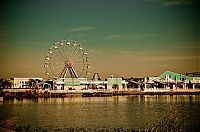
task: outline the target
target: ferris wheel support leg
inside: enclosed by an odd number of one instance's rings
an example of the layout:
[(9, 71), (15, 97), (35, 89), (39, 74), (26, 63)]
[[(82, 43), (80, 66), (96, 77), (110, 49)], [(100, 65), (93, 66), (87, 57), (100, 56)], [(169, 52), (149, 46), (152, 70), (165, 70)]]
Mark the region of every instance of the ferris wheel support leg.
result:
[(67, 69), (68, 68), (64, 67), (59, 77), (60, 78), (64, 78), (66, 74), (67, 70)]

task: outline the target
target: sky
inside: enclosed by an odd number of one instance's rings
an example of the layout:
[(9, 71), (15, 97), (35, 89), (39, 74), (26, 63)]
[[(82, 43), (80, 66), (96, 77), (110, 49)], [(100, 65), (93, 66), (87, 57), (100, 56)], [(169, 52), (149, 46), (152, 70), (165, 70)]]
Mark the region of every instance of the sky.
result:
[(100, 77), (105, 78), (110, 77), (111, 74), (117, 77), (134, 77), (157, 76), (167, 70), (182, 73), (193, 72), (200, 71), (199, 15), (197, 1), (193, 0), (0, 0), (0, 55), (1, 59), (0, 68), (0, 77), (6, 78), (15, 77), (41, 77), (45, 78), (44, 60), (49, 48), (56, 42), (65, 39), (77, 41), (88, 53), (89, 61), (92, 67), (90, 71), (91, 76), (95, 73), (99, 73)]

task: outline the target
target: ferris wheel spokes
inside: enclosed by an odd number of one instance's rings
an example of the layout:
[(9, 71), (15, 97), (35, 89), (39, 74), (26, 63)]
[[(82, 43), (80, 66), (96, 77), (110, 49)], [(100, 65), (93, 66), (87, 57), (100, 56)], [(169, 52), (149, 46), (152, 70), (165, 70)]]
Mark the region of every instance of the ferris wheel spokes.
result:
[(81, 75), (85, 75), (85, 76), (89, 74), (89, 67), (87, 53), (77, 42), (65, 40), (63, 40), (52, 44), (54, 45), (49, 48), (46, 58), (45, 56), (45, 64), (44, 66), (46, 70), (45, 74), (54, 79), (61, 78), (77, 78), (83, 76)]
[(69, 75), (70, 73), (71, 78), (78, 78), (78, 76), (73, 68), (69, 62), (66, 64), (65, 65), (59, 77), (60, 78), (64, 78), (68, 72)]

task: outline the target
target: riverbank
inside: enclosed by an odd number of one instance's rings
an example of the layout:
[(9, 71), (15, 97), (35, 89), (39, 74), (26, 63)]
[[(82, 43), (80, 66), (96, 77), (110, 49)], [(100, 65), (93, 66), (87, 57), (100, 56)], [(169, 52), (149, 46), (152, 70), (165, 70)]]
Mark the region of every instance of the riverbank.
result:
[(200, 95), (200, 90), (192, 91), (194, 90), (184, 90), (168, 91), (162, 91), (150, 90), (152, 91), (148, 90), (150, 91), (124, 91), (113, 93), (113, 95)]
[(61, 91), (57, 92), (53, 91), (39, 91), (41, 92), (33, 91), (29, 91), (31, 90), (24, 92), (9, 92), (3, 91), (5, 92), (1, 92), (1, 99), (10, 99), (17, 98), (15, 99), (28, 98), (49, 98), (66, 97), (74, 97), (78, 96), (89, 97), (100, 97), (113, 96), (117, 96), (134, 95), (200, 95), (200, 90), (183, 90), (167, 91), (155, 90), (141, 91), (137, 90), (133, 91), (120, 91), (106, 92), (108, 91), (100, 92), (71, 92)]

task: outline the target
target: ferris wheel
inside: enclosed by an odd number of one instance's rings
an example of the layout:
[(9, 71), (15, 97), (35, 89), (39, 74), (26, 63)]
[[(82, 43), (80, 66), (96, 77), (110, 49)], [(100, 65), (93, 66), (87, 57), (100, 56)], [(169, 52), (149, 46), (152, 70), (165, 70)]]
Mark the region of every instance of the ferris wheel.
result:
[(84, 77), (87, 75), (89, 75), (89, 68), (91, 67), (88, 62), (88, 58), (87, 53), (77, 42), (67, 40), (63, 40), (55, 43), (50, 47), (46, 57), (45, 58), (45, 62), (44, 66), (46, 71), (45, 70), (45, 74), (49, 76), (50, 79), (67, 78), (73, 78)]

